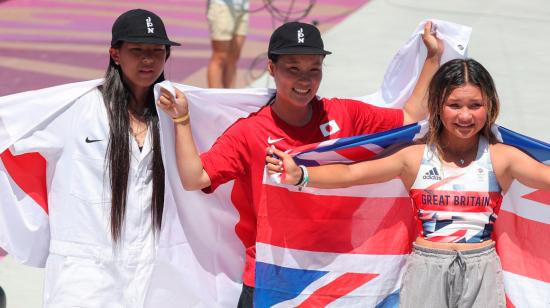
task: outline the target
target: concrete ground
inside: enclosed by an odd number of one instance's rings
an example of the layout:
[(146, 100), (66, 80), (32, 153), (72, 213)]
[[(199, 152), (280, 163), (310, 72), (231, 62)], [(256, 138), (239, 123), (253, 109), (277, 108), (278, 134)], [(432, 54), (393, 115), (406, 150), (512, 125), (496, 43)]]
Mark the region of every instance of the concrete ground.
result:
[[(546, 38), (550, 32), (550, 2), (543, 0), (514, 1), (510, 0), (463, 0), (459, 1), (437, 0), (373, 0), (358, 9), (346, 19), (334, 25), (324, 33), (326, 48), (334, 53), (325, 60), (324, 77), (320, 91), (320, 95), (347, 97), (359, 96), (374, 92), (382, 80), (384, 71), (394, 54), (409, 36), (421, 20), (431, 18), (447, 20), (473, 27), (469, 55), (479, 61), (490, 71), (496, 82), (502, 104), (501, 113), (498, 123), (513, 130), (550, 142), (550, 133), (544, 122), (550, 120), (550, 104), (545, 97), (546, 86), (550, 86), (550, 59), (548, 51), (550, 41)], [(9, 308), (40, 306), (42, 271), (16, 265), (9, 257), (0, 263), (0, 284), (7, 290)], [(267, 81), (260, 81), (254, 85), (265, 85)]]
[(25, 266), (23, 266), (15, 262), (10, 256), (0, 261), (0, 285), (5, 291), (7, 299), (7, 308), (30, 308), (41, 307), (42, 301), (42, 296), (43, 269)]
[(421, 20), (433, 18), (446, 20), (470, 26), (473, 30), (469, 47), (469, 56), (481, 62), (493, 76), (501, 99), (501, 113), (497, 123), (508, 128), (550, 143), (550, 133), (545, 121), (550, 121), (550, 102), (546, 97), (546, 92), (550, 86), (550, 59), (548, 33), (550, 33), (550, 2), (543, 0), (516, 1), (512, 0), (463, 0), (459, 1), (439, 0), (374, 0), (326, 34), (327, 47), (335, 53), (327, 58), (323, 82), (320, 93), (327, 96), (358, 96), (374, 92), (381, 83), (384, 71), (396, 51), (406, 40)]

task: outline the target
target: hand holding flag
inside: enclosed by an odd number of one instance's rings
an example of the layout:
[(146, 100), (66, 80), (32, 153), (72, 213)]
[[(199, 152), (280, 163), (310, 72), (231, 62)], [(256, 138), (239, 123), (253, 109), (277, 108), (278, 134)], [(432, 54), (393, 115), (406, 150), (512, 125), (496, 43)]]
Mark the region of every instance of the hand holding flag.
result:
[(182, 91), (176, 88), (170, 89), (165, 88), (167, 87), (160, 87), (160, 93), (161, 95), (157, 101), (157, 105), (173, 119), (187, 116), (189, 112), (189, 108), (187, 99)]
[(296, 164), (291, 155), (288, 154), (272, 146), (265, 149), (267, 153), (266, 159), (268, 171), (269, 175), (274, 175), (282, 172), (281, 179), (281, 183), (295, 185), (300, 182), (303, 176), (303, 172), (300, 167)]
[(427, 21), (424, 26), (424, 31), (422, 37), (423, 42), (427, 49), (428, 59), (434, 56), (438, 56), (439, 59), (443, 53), (444, 47), (443, 41), (437, 37), (435, 24), (431, 21)]

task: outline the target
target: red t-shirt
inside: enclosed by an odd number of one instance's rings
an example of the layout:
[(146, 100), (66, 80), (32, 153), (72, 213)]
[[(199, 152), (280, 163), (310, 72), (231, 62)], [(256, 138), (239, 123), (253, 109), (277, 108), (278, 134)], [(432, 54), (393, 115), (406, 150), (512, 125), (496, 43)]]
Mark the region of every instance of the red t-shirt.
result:
[(240, 219), (235, 228), (237, 234), (246, 248), (246, 261), (243, 276), (243, 284), (254, 287), (256, 221), (262, 184), (263, 172), (265, 165), (265, 147), (272, 144), (283, 151), (301, 146), (326, 140), (378, 132), (402, 126), (403, 122), (403, 110), (397, 109), (381, 108), (353, 100), (336, 98), (330, 99), (324, 98), (313, 103), (313, 109), (312, 118), (308, 124), (302, 127), (298, 127), (287, 124), (273, 112), (271, 106), (266, 106), (244, 118), (237, 121), (220, 136), (210, 150), (200, 155), (204, 168), (211, 180), (211, 186), (202, 190), (207, 193), (214, 191), (218, 186), (231, 180), (235, 180), (231, 196), (232, 201), (240, 215)]

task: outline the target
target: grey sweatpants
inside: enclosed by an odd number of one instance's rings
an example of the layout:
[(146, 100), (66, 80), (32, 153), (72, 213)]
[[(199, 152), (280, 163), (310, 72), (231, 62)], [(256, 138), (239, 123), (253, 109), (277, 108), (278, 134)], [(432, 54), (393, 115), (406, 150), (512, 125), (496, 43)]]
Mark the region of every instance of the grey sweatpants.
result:
[(505, 308), (505, 298), (501, 264), (493, 245), (473, 250), (459, 251), (454, 251), (426, 248), (413, 244), (414, 248), (412, 253), (408, 258), (400, 294), (400, 308), (440, 308), (501, 307)]

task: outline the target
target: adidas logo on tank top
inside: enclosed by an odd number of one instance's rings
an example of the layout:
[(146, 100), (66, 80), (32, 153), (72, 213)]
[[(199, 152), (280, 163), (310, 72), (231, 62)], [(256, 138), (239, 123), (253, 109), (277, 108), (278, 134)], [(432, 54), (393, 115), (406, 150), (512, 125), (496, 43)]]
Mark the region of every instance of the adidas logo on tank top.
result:
[(436, 167), (434, 167), (423, 175), (423, 179), (436, 180), (441, 181), (439, 180), (443, 180), (442, 179), (438, 172)]

